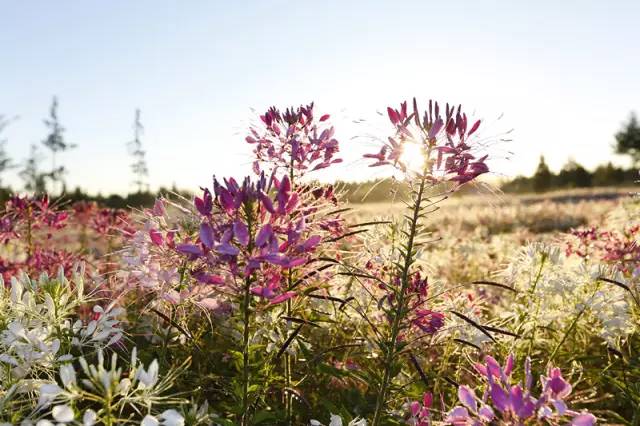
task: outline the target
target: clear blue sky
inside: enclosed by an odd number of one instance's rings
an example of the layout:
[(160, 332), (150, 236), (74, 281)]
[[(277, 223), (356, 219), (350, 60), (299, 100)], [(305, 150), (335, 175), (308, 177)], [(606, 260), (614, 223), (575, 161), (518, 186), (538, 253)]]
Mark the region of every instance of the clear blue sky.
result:
[[(492, 167), (498, 175), (531, 174), (541, 153), (546, 155), (552, 168), (558, 168), (571, 156), (589, 168), (610, 158), (613, 135), (632, 109), (640, 112), (640, 1), (321, 1), (268, 1), (242, 2), (136, 0), (84, 1), (6, 1), (0, 3), (0, 114), (20, 117), (5, 131), (10, 154), (20, 160), (27, 156), (30, 143), (42, 141), (46, 131), (42, 123), (53, 95), (60, 97), (60, 116), (68, 139), (79, 147), (61, 158), (69, 169), (68, 183), (96, 191), (127, 191), (132, 185), (126, 148), (135, 108), (141, 108), (152, 186), (176, 184), (187, 189), (209, 184), (211, 175), (240, 175), (248, 169), (249, 149), (242, 140), (253, 107), (261, 111), (271, 104), (284, 106), (316, 100), (319, 110), (333, 114), (347, 162), (335, 173), (342, 178), (360, 179), (373, 174), (356, 159), (371, 149), (365, 141), (351, 138), (373, 132), (378, 124), (353, 124), (354, 118), (376, 119), (376, 112), (411, 96), (462, 103), (490, 122), (504, 112), (504, 117), (484, 132), (488, 136), (513, 128), (513, 143), (495, 145), (495, 157), (503, 157), (512, 150), (511, 160), (497, 160)], [(19, 182), (14, 175), (8, 179), (17, 186)]]

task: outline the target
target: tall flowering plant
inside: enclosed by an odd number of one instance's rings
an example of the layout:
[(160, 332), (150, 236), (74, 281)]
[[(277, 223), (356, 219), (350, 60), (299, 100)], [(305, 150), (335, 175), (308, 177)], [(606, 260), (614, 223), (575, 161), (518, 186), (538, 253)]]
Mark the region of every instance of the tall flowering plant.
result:
[(240, 184), (231, 178), (220, 182), (214, 179), (213, 192), (205, 189), (200, 197), (196, 197), (195, 204), (200, 220), (197, 233), (175, 244), (175, 250), (184, 255), (189, 264), (191, 274), (197, 281), (211, 285), (222, 300), (239, 307), (238, 311), (241, 338), (240, 349), (241, 392), (238, 396), (241, 404), (239, 422), (246, 425), (251, 422), (250, 408), (255, 391), (251, 391), (251, 371), (252, 358), (257, 356), (251, 349), (252, 335), (258, 313), (275, 305), (303, 297), (307, 291), (305, 278), (314, 272), (313, 259), (317, 257), (323, 241), (330, 240), (340, 229), (338, 221), (319, 208), (323, 194), (303, 190), (293, 191), (289, 176), (266, 178), (263, 173), (258, 179), (247, 178)]
[[(433, 312), (427, 305), (427, 278), (422, 276), (416, 267), (419, 249), (424, 245), (424, 223), (427, 214), (437, 208), (437, 204), (446, 198), (446, 193), (454, 191), (462, 185), (487, 172), (486, 155), (478, 157), (477, 146), (472, 137), (481, 125), (479, 120), (471, 123), (461, 107), (451, 107), (447, 104), (443, 112), (437, 102), (430, 101), (425, 111), (419, 110), (415, 98), (410, 111), (406, 101), (397, 109), (391, 107), (387, 109), (389, 119), (395, 131), (375, 154), (365, 154), (365, 158), (373, 160), (372, 167), (391, 166), (403, 173), (410, 186), (411, 198), (408, 203), (408, 211), (400, 230), (400, 242), (387, 277), (382, 279), (372, 274), (386, 294), (379, 303), (387, 327), (381, 327), (376, 334), (375, 342), (381, 353), (380, 375), (377, 380), (377, 395), (372, 425), (384, 424), (390, 389), (394, 378), (401, 371), (400, 358), (407, 348), (407, 335), (414, 329), (431, 335), (444, 325), (445, 317), (441, 312)], [(421, 161), (417, 168), (411, 168), (404, 154), (409, 144), (417, 146)], [(445, 187), (440, 193), (434, 193), (435, 189)]]
[[(314, 103), (288, 108), (282, 111), (275, 107), (270, 108), (260, 117), (260, 124), (251, 127), (246, 141), (253, 146), (254, 157), (253, 172), (259, 175), (263, 170), (280, 179), (288, 175), (292, 191), (310, 191), (309, 187), (301, 182), (308, 174), (317, 170), (324, 169), (343, 160), (336, 157), (339, 152), (339, 142), (334, 138), (335, 131), (330, 122), (330, 116), (326, 114), (317, 117), (314, 110)], [(332, 185), (319, 185), (312, 189), (315, 199), (320, 198), (327, 205), (337, 205), (337, 200)], [(283, 370), (286, 388), (291, 388), (293, 374), (292, 355), (288, 350), (284, 355)], [(286, 417), (289, 424), (293, 422), (293, 395), (288, 392), (285, 396)], [(283, 314), (289, 319), (295, 314), (291, 301), (287, 301)], [(293, 330), (285, 330), (286, 338), (296, 340), (299, 336), (292, 334)], [(298, 266), (292, 266), (289, 275), (299, 275)], [(297, 303), (298, 311), (304, 311), (305, 303)], [(333, 225), (341, 226), (335, 220)]]
[[(135, 276), (151, 288), (168, 290), (163, 297), (174, 303), (181, 303), (184, 295), (198, 293), (197, 305), (216, 311), (225, 306), (237, 351), (234, 357), (238, 372), (238, 385), (234, 389), (237, 400), (237, 423), (250, 424), (256, 406), (263, 395), (268, 378), (261, 378), (260, 373), (270, 360), (284, 358), (284, 382), (283, 389), (287, 421), (293, 423), (290, 349), (305, 322), (294, 314), (304, 310), (305, 298), (326, 286), (322, 281), (326, 268), (317, 267), (321, 257), (329, 255), (345, 231), (332, 187), (300, 182), (307, 172), (325, 167), (338, 161), (333, 155), (339, 150), (331, 127), (319, 128), (327, 125), (328, 115), (316, 121), (313, 116), (313, 105), (281, 113), (273, 107), (260, 118), (266, 127), (262, 135), (253, 127), (248, 141), (256, 144), (255, 177), (248, 177), (239, 182), (232, 178), (214, 180), (212, 189), (203, 189), (181, 220), (173, 224), (158, 219), (167, 213), (159, 203), (148, 214), (146, 229), (134, 238), (143, 249), (137, 251), (140, 261), (129, 258), (139, 271)], [(280, 320), (299, 325), (293, 332), (288, 330), (277, 353), (259, 351), (261, 321), (275, 311)]]

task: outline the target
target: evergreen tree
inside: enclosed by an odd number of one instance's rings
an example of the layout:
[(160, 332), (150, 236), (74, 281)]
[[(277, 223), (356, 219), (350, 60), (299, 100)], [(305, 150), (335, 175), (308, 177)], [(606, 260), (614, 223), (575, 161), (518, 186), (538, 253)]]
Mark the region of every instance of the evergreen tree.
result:
[(128, 143), (128, 147), (133, 158), (133, 163), (131, 164), (131, 168), (134, 175), (134, 179), (133, 183), (137, 188), (138, 193), (142, 193), (144, 189), (148, 190), (148, 183), (145, 181), (148, 176), (148, 169), (146, 161), (146, 153), (143, 149), (141, 139), (144, 129), (144, 128), (141, 122), (141, 114), (139, 109), (136, 109), (133, 128), (134, 132), (134, 139)]
[(618, 154), (625, 154), (631, 157), (634, 167), (636, 167), (640, 161), (640, 127), (635, 113), (631, 113), (630, 117), (627, 123), (624, 124), (622, 128), (615, 136), (616, 142), (614, 146), (615, 152)]
[(553, 177), (553, 175), (550, 171), (545, 161), (544, 156), (541, 156), (536, 172), (532, 178), (533, 182), (533, 187), (534, 191), (539, 192), (543, 192), (548, 190), (551, 188)]
[(605, 186), (618, 185), (623, 183), (625, 179), (625, 171), (621, 168), (616, 167), (609, 161), (606, 165), (601, 165), (597, 167), (593, 174), (592, 180), (594, 186)]
[(67, 143), (64, 138), (65, 129), (61, 125), (58, 116), (58, 98), (54, 96), (51, 105), (49, 119), (44, 119), (44, 124), (49, 130), (49, 135), (41, 142), (45, 147), (51, 151), (51, 160), (52, 164), (51, 171), (46, 174), (46, 177), (50, 179), (51, 183), (51, 192), (55, 192), (55, 184), (60, 182), (64, 188), (63, 176), (65, 172), (64, 166), (58, 166), (56, 162), (56, 157), (58, 153), (64, 152), (75, 147), (75, 145)]
[(557, 177), (557, 186), (563, 188), (575, 188), (590, 187), (592, 178), (591, 174), (582, 166), (572, 159), (569, 159), (560, 172)]

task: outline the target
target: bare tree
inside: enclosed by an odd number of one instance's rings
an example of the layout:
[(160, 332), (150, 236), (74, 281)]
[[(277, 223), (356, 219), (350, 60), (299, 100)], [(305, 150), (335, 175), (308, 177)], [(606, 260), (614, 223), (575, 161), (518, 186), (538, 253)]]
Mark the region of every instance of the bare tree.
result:
[[(16, 167), (12, 160), (9, 156), (6, 149), (7, 139), (0, 137), (0, 189), (2, 186), (2, 175), (7, 171)], [(5, 119), (4, 115), (0, 115), (0, 135), (10, 122), (10, 120)]]
[(25, 183), (24, 186), (25, 190), (38, 194), (46, 193), (46, 179), (49, 175), (40, 171), (39, 166), (42, 159), (39, 153), (37, 145), (33, 144), (32, 143), (29, 157), (24, 161), (22, 170), (19, 173), (19, 175)]
[(136, 186), (139, 193), (143, 192), (144, 189), (148, 190), (147, 178), (149, 173), (146, 158), (146, 153), (143, 149), (141, 139), (141, 137), (144, 131), (144, 128), (141, 122), (141, 114), (140, 109), (136, 109), (135, 114), (135, 118), (133, 127), (134, 133), (134, 139), (127, 144), (131, 155), (133, 158), (133, 162), (131, 165), (131, 169), (134, 175), (134, 179), (132, 183)]

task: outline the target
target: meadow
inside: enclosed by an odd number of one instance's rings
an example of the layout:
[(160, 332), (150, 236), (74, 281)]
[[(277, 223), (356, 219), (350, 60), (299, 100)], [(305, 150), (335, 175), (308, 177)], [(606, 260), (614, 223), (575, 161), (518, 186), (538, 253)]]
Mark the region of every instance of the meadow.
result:
[[(468, 118), (461, 109), (430, 102), (423, 111), (416, 103), (388, 109), (389, 137), (377, 152), (364, 156), (375, 167), (393, 168), (410, 188), (406, 200), (389, 193), (389, 202), (350, 204), (342, 201), (340, 190), (313, 180), (313, 172), (340, 162), (339, 145), (328, 115), (317, 115), (312, 105), (281, 111), (271, 107), (246, 135), (255, 157), (253, 176), (215, 180), (191, 198), (168, 194), (143, 210), (117, 210), (85, 202), (50, 201), (45, 195), (15, 195), (7, 202), (0, 222), (3, 282), (0, 299), (0, 423), (10, 425), (351, 425), (549, 425), (640, 424), (639, 299), (640, 252), (637, 246), (640, 212), (634, 188), (515, 196), (485, 190), (483, 194), (456, 196), (457, 191), (490, 171), (491, 155), (479, 134), (481, 123)], [(417, 144), (420, 162), (411, 162), (404, 155), (406, 144)]]

